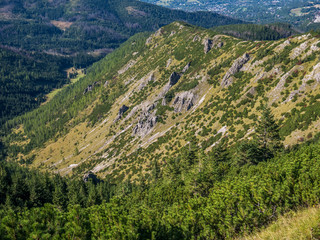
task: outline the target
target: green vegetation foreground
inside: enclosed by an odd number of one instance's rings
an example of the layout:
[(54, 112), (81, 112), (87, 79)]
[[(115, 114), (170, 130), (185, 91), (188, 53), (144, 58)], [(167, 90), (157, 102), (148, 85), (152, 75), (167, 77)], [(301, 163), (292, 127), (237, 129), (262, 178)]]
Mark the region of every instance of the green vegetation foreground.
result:
[[(38, 177), (42, 175), (34, 171), (22, 170), (4, 162), (0, 165), (1, 220), (0, 233), (3, 239), (163, 239), (230, 239), (241, 234), (253, 231), (275, 220), (280, 215), (291, 209), (319, 204), (320, 192), (320, 149), (318, 143), (303, 147), (257, 164), (249, 163), (240, 166), (229, 156), (228, 152), (221, 149), (214, 151), (206, 157), (194, 145), (184, 150), (179, 159), (172, 159), (162, 170), (155, 164), (150, 185), (143, 184), (135, 186), (127, 182), (115, 187), (105, 182), (95, 185), (90, 182), (85, 184), (80, 182), (81, 188), (74, 186), (76, 180), (69, 180), (58, 177)], [(21, 195), (21, 191), (30, 191), (29, 199), (23, 199), (28, 204), (23, 207), (16, 202), (23, 196), (28, 196), (28, 192)], [(54, 196), (46, 200), (39, 200), (47, 196)], [(20, 178), (21, 172), (24, 172), (24, 181)], [(37, 177), (42, 181), (36, 181)]]

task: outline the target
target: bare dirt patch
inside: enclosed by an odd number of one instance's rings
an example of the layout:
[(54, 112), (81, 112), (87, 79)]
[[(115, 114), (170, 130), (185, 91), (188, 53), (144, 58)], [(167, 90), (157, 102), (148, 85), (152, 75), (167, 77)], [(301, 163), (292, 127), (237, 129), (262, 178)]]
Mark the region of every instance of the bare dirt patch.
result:
[(70, 28), (73, 23), (74, 22), (70, 22), (60, 21), (52, 20), (51, 23), (52, 24), (60, 29), (64, 31), (69, 28)]

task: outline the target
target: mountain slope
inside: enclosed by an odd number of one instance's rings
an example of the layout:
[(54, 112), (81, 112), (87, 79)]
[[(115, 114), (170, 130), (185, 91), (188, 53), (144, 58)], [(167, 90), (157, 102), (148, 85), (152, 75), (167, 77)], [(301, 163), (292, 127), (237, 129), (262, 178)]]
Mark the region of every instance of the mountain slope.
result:
[(290, 240), (295, 239), (318, 239), (320, 236), (320, 227), (319, 223), (320, 217), (320, 211), (319, 207), (312, 207), (297, 211), (292, 211), (287, 213), (269, 226), (257, 233), (241, 238), (242, 239), (250, 240), (261, 239), (286, 239)]
[(172, 10), (133, 0), (115, 1), (117, 0), (93, 0), (71, 1), (64, 0), (58, 1), (40, 0), (42, 1), (21, 0), (19, 1), (1, 1), (0, 6), (0, 40), (2, 44), (30, 50), (44, 51), (51, 54), (73, 55), (77, 53), (81, 53), (95, 55), (104, 55), (136, 33), (146, 31), (153, 31), (162, 26), (177, 20), (182, 20), (187, 22), (205, 27), (211, 27), (219, 25), (242, 23), (242, 21), (222, 16), (218, 14), (206, 12), (190, 13)]
[[(294, 209), (318, 204), (320, 197), (319, 190), (320, 150), (319, 143), (304, 146), (257, 164), (234, 165), (231, 155), (219, 151), (217, 155), (201, 155), (201, 149), (190, 146), (189, 150), (181, 151), (181, 157), (171, 159), (162, 170), (155, 162), (152, 173), (147, 177), (140, 177), (141, 183), (137, 185), (128, 181), (115, 185), (110, 183), (108, 178), (101, 182), (74, 180), (33, 170), (29, 171), (15, 165), (0, 161), (0, 230), (2, 239), (49, 238), (68, 239), (72, 236), (82, 239), (102, 238), (107, 239), (198, 239), (233, 239), (258, 230), (278, 219), (282, 222), (281, 214), (289, 215)], [(308, 219), (295, 225), (310, 236), (312, 227), (312, 235), (316, 240), (319, 236), (319, 209), (314, 209)], [(301, 231), (296, 231), (295, 240), (299, 235)], [(277, 235), (271, 235), (277, 239), (282, 235)]]
[(49, 169), (65, 174), (81, 174), (86, 171), (92, 170), (102, 176), (109, 175), (120, 181), (127, 179), (135, 180), (137, 176), (151, 174), (151, 160), (157, 159), (158, 163), (164, 166), (168, 160), (179, 156), (179, 151), (192, 143), (209, 153), (222, 143), (229, 147), (240, 141), (254, 136), (258, 121), (265, 104), (270, 107), (280, 126), (280, 135), (285, 145), (291, 146), (319, 136), (319, 104), (319, 38), (310, 34), (303, 35), (278, 41), (262, 42), (243, 41), (182, 23), (174, 23), (162, 28), (149, 37), (145, 34), (135, 35), (120, 48), (92, 67), (85, 78), (61, 92), (50, 102), (37, 110), (6, 124), (7, 131), (14, 129), (4, 140), (8, 148), (10, 157), (43, 169)]

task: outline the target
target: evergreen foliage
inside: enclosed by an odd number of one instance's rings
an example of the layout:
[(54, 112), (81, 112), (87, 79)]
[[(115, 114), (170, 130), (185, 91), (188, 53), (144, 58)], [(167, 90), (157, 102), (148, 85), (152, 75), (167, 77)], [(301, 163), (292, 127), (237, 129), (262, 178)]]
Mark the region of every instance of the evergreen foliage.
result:
[(37, 107), (46, 100), (45, 94), (47, 94), (55, 88), (59, 88), (69, 82), (65, 71), (68, 66), (70, 67), (72, 63), (70, 59), (42, 54), (31, 53), (18, 50), (7, 49), (3, 47), (0, 47), (0, 63), (1, 67), (0, 76), (0, 125), (4, 124), (4, 122), (16, 116), (20, 115)]
[(105, 182), (96, 184), (67, 179), (24, 169), (15, 165), (1, 162), (0, 175), (1, 208), (0, 213), (2, 239), (26, 239), (31, 237), (68, 239), (72, 236), (82, 239), (102, 238), (109, 239), (121, 238), (134, 239), (229, 239), (255, 230), (277, 219), (279, 215), (297, 207), (319, 204), (320, 197), (319, 188), (320, 152), (318, 143), (277, 156), (266, 162), (261, 162), (255, 165), (247, 164), (235, 167), (231, 159), (226, 158), (222, 161), (215, 158), (216, 152), (206, 156), (192, 144), (181, 151), (181, 158), (168, 162), (160, 169), (155, 162), (150, 185), (142, 179), (141, 185), (133, 185), (128, 182), (115, 186)]

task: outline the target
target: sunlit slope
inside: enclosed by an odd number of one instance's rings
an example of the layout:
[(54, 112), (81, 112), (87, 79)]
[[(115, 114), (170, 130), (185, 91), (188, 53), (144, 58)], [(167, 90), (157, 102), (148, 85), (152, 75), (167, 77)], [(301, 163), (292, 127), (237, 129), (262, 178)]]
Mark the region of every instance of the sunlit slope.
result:
[(308, 34), (277, 41), (244, 41), (183, 23), (177, 22), (160, 29), (150, 36), (143, 34), (137, 35), (128, 41), (120, 48), (89, 69), (86, 77), (61, 92), (47, 104), (34, 112), (10, 122), (6, 128), (16, 128), (5, 140), (10, 149), (9, 157), (42, 169), (48, 169), (65, 174), (76, 174), (91, 170), (101, 175), (111, 174), (119, 180), (128, 179), (134, 180), (138, 175), (148, 175), (151, 169), (150, 160), (155, 158), (161, 165), (170, 157), (175, 157), (180, 149), (191, 141), (196, 142), (206, 153), (223, 140), (230, 146), (237, 141), (249, 138), (253, 134), (263, 106), (268, 105), (271, 109), (281, 127), (280, 134), (285, 145), (300, 143), (318, 136), (320, 124), (319, 116), (320, 80), (319, 46), (320, 39), (316, 35)]

